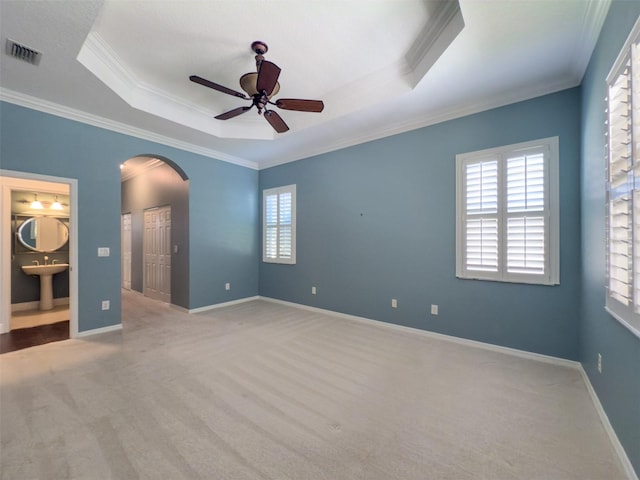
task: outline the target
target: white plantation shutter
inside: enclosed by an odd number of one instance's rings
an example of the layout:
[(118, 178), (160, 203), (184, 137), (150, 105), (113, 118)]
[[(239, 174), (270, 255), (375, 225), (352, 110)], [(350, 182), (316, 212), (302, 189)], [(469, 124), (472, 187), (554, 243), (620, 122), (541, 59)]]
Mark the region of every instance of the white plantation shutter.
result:
[(606, 121), (607, 206), (606, 226), (607, 254), (607, 288), (606, 309), (624, 324), (640, 335), (640, 46), (640, 21), (638, 21), (607, 78)]
[(283, 259), (290, 259), (292, 254), (292, 192), (283, 192), (278, 195), (279, 203), (279, 209), (278, 213), (279, 221), (279, 231), (278, 256)]
[(295, 254), (295, 207), (296, 185), (274, 188), (263, 191), (263, 261), (267, 262), (292, 264), (296, 263)]
[(278, 224), (277, 220), (278, 212), (278, 198), (277, 194), (274, 194), (265, 196), (265, 210), (264, 217), (265, 215), (264, 250), (264, 256), (268, 258), (277, 258), (278, 244)]
[(535, 149), (528, 154), (520, 153), (516, 156), (507, 158), (507, 190), (506, 194), (507, 210), (507, 271), (512, 273), (544, 275), (545, 271), (546, 219), (544, 215), (545, 211), (545, 167), (544, 152)]
[(458, 277), (528, 283), (558, 284), (558, 243), (557, 160), (558, 142), (557, 137), (457, 156), (457, 250), (456, 273)]
[(465, 181), (466, 221), (465, 229), (466, 241), (466, 263), (469, 270), (493, 272), (497, 272), (498, 266), (498, 229), (497, 214), (498, 210), (497, 199), (498, 186), (497, 163), (496, 159), (466, 164)]
[(467, 219), (466, 226), (466, 251), (467, 267), (469, 270), (497, 272), (498, 266), (498, 223), (496, 218), (480, 218), (476, 219)]

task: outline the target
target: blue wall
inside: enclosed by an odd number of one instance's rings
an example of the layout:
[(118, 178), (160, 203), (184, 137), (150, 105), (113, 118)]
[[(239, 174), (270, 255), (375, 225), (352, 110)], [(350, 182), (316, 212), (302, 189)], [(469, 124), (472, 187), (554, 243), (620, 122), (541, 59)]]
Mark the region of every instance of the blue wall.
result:
[[(580, 89), (565, 91), (326, 154), (260, 171), (260, 189), (295, 183), (297, 187), (297, 265), (260, 264), (260, 295), (514, 348), (571, 359), (578, 359), (580, 240), (579, 206)], [(455, 274), (455, 154), (543, 138), (552, 136), (560, 137), (561, 284), (557, 286), (539, 286), (456, 279)], [(439, 316), (430, 316), (430, 304), (439, 304)], [(398, 299), (398, 309), (391, 309), (391, 298)], [(311, 295), (311, 286), (317, 286), (317, 295)]]
[[(0, 164), (3, 169), (78, 179), (78, 220), (79, 330), (83, 331), (119, 324), (121, 320), (120, 223), (120, 163), (139, 154), (155, 154), (170, 159), (182, 168), (190, 180), (189, 226), (197, 232), (190, 237), (189, 309), (256, 295), (259, 257), (257, 194), (258, 172), (253, 170), (177, 149), (20, 107), (6, 102), (0, 102)], [(111, 247), (111, 257), (97, 258), (97, 247)], [(111, 300), (111, 311), (102, 311), (100, 307), (102, 299)], [(224, 291), (224, 282), (232, 282), (232, 291)]]
[[(640, 2), (614, 1), (612, 5), (583, 82), (582, 93), (582, 162), (581, 166), (582, 200), (582, 313), (580, 359), (617, 434), (637, 472), (640, 472), (640, 373), (640, 340), (604, 311), (605, 297), (605, 200), (604, 99), (606, 95), (605, 80), (634, 23), (640, 14)], [(597, 370), (597, 353), (603, 355), (603, 373), (599, 374)]]

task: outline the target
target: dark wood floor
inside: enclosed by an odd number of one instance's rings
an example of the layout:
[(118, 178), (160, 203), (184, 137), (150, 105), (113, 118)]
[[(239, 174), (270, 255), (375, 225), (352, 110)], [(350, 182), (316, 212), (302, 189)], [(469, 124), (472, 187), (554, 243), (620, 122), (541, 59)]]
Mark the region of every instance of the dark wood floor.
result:
[(69, 320), (28, 328), (16, 329), (4, 334), (0, 334), (0, 354), (57, 341), (69, 339)]

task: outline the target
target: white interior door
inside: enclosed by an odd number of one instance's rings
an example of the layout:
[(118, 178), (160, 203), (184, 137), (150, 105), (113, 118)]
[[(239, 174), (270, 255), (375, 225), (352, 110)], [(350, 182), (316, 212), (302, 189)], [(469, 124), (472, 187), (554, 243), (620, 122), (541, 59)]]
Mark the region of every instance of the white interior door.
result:
[(171, 299), (170, 294), (171, 285), (170, 281), (171, 275), (171, 208), (167, 206), (144, 211), (144, 237), (143, 241), (144, 251), (144, 294), (149, 297), (169, 303)]
[(122, 214), (121, 225), (121, 241), (122, 245), (121, 247), (122, 255), (122, 288), (129, 290), (131, 289), (131, 268), (132, 246), (131, 214)]

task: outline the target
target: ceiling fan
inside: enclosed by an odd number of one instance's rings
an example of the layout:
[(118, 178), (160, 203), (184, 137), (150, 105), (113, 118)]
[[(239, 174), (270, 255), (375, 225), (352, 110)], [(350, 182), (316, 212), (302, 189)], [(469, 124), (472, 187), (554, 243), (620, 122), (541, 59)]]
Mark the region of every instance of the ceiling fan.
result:
[(263, 56), (268, 50), (268, 46), (264, 42), (256, 41), (250, 46), (256, 54), (255, 58), (256, 62), (257, 72), (246, 73), (240, 77), (240, 85), (247, 95), (215, 83), (195, 75), (188, 77), (191, 81), (224, 93), (243, 99), (252, 101), (252, 105), (239, 107), (221, 114), (214, 118), (221, 120), (228, 120), (249, 111), (253, 106), (257, 107), (258, 114), (264, 113), (264, 117), (278, 134), (289, 130), (288, 126), (276, 111), (267, 108), (268, 105), (274, 105), (281, 109), (308, 112), (321, 112), (325, 106), (321, 100), (289, 99), (279, 99), (274, 102), (270, 98), (279, 92), (280, 87), (278, 80), (281, 69), (273, 63), (265, 60)]

